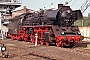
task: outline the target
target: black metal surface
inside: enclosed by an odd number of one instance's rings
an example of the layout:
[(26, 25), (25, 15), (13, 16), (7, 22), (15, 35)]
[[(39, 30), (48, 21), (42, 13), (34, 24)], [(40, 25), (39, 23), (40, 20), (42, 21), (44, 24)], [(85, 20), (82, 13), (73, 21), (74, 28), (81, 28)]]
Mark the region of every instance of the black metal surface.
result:
[[(43, 24), (43, 26), (47, 25), (51, 25), (54, 33), (56, 34), (54, 35), (62, 35), (61, 32), (69, 32), (67, 33), (71, 32), (70, 33), (72, 32), (72, 34), (76, 33), (75, 34), (78, 35), (77, 33), (80, 32), (78, 27), (77, 26), (73, 26), (75, 21), (83, 18), (82, 15), (81, 11), (79, 10), (74, 10), (74, 11), (69, 7), (71, 6), (64, 6), (61, 4), (58, 9), (54, 10), (50, 9), (46, 10), (40, 10), (40, 12), (34, 13), (25, 13), (14, 18), (10, 24), (9, 25), (9, 33), (11, 34), (15, 34), (13, 33), (17, 34), (20, 29), (21, 31), (23, 25), (24, 26), (42, 26)], [(28, 31), (29, 31), (29, 29), (27, 30)], [(27, 32), (29, 33), (31, 32), (29, 32)]]

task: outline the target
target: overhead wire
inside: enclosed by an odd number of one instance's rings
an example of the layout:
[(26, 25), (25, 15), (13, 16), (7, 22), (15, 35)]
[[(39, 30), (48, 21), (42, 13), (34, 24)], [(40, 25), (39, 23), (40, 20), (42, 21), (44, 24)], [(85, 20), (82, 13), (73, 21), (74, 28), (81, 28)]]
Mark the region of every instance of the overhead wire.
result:
[(83, 13), (84, 13), (86, 9), (90, 6), (90, 0), (86, 0), (81, 6), (80, 9), (82, 12)]
[(67, 0), (65, 3), (65, 5), (69, 4), (72, 0)]
[(72, 0), (67, 0), (66, 2), (70, 3)]
[(76, 0), (74, 0), (74, 1), (71, 6), (73, 6), (75, 4)]
[(70, 0), (69, 3), (72, 1), (73, 0)]

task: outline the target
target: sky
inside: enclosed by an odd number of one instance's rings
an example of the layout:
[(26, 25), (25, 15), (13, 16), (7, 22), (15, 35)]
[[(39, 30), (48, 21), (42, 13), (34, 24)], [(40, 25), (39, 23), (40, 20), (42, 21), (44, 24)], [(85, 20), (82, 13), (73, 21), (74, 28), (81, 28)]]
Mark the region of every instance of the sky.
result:
[[(17, 9), (22, 9), (23, 8), (23, 6), (27, 6), (28, 9), (32, 9), (32, 10), (39, 10), (40, 8), (43, 8), (44, 9), (46, 8), (47, 9), (47, 8), (50, 8), (50, 6), (52, 2), (54, 4), (54, 6), (57, 9), (58, 6), (56, 5), (60, 3), (62, 4), (65, 4), (66, 1), (70, 1), (70, 0), (22, 0), (22, 4), (21, 4), (21, 7), (18, 8)], [(86, 0), (71, 0), (71, 2), (69, 2), (68, 6), (70, 6), (74, 10), (80, 9), (80, 7)], [(90, 5), (89, 8), (83, 13), (84, 16), (88, 16), (88, 13), (90, 13)], [(45, 8), (44, 7), (45, 7)]]

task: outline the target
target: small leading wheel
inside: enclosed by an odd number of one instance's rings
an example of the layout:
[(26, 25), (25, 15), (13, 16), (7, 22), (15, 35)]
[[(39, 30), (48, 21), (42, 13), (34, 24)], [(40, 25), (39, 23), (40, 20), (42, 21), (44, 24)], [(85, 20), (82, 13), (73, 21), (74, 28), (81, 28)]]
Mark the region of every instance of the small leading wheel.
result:
[(44, 41), (42, 39), (40, 42), (41, 45), (44, 45)]
[(64, 47), (64, 42), (61, 41), (61, 47)]
[(61, 46), (61, 41), (57, 39), (56, 44), (57, 47)]
[(45, 42), (46, 45), (49, 46), (49, 42)]
[(70, 48), (71, 48), (75, 45), (74, 41), (73, 41), (69, 43)]
[(59, 47), (61, 45), (58, 43), (56, 43), (56, 46)]

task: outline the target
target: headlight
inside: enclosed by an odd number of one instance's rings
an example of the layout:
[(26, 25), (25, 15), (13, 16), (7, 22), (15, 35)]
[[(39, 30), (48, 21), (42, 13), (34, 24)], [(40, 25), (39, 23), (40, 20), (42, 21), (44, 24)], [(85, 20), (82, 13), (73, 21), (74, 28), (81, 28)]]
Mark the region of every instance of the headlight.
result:
[(64, 34), (64, 32), (61, 32), (61, 34)]
[(79, 35), (82, 35), (80, 34), (82, 33), (78, 32)]

